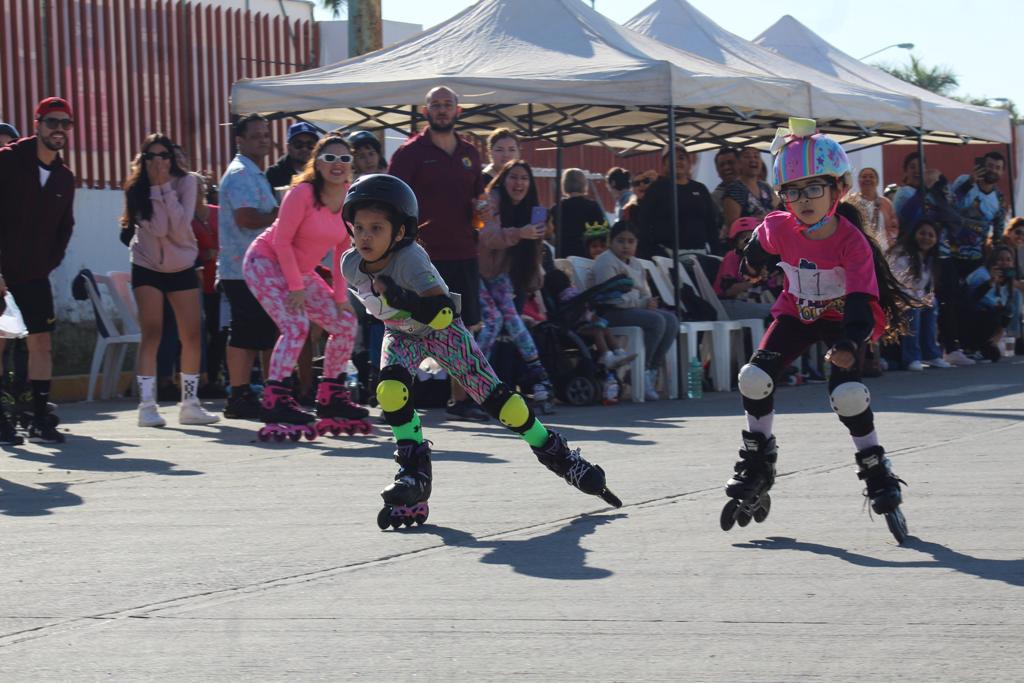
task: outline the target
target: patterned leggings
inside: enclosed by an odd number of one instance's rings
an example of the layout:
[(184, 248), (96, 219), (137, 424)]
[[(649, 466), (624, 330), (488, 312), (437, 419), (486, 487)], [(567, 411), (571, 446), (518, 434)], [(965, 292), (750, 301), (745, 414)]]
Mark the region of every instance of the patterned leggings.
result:
[(325, 351), (323, 377), (334, 378), (342, 373), (353, 349), (357, 323), (354, 314), (350, 312), (339, 315), (332, 290), (322, 278), (314, 272), (303, 275), (306, 296), (303, 313), (290, 311), (286, 306), (288, 285), (276, 259), (250, 254), (246, 255), (243, 267), (243, 275), (250, 290), (279, 328), (280, 334), (273, 351), (268, 380), (281, 381), (291, 375), (309, 332), (310, 319), (329, 333)]
[(478, 336), (478, 345), (485, 358), (489, 358), (502, 327), (508, 330), (523, 360), (529, 362), (538, 359), (538, 352), (532, 337), (515, 308), (514, 300), (515, 294), (510, 278), (506, 273), (492, 279), (480, 279), (480, 293), (481, 315), (484, 325)]
[(415, 337), (386, 329), (382, 345), (380, 368), (392, 365), (401, 365), (414, 377), (421, 362), (427, 357), (431, 357), (464, 387), (469, 396), (478, 404), (482, 404), (501, 383), (477, 345), (472, 335), (465, 327), (460, 318), (456, 319), (448, 328), (432, 332), (423, 338)]

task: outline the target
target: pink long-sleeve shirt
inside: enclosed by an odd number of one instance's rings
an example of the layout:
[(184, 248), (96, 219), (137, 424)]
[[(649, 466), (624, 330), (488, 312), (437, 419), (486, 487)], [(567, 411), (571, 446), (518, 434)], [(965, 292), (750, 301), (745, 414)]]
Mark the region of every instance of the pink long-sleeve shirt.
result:
[(350, 247), (350, 238), (342, 220), (341, 213), (333, 213), (325, 206), (315, 206), (313, 188), (310, 183), (300, 183), (287, 192), (281, 204), (276, 221), (257, 237), (250, 248), (255, 255), (276, 259), (279, 264), (286, 280), (290, 291), (304, 290), (304, 276), (312, 272), (329, 250), (333, 248), (332, 264), (334, 299), (339, 302), (347, 301), (347, 290), (340, 266), (341, 255)]
[(197, 186), (196, 178), (190, 174), (185, 174), (160, 185), (150, 187), (152, 214), (148, 220), (138, 220), (135, 234), (130, 244), (131, 263), (157, 272), (174, 273), (195, 267), (198, 251), (198, 247), (191, 225), (196, 202)]

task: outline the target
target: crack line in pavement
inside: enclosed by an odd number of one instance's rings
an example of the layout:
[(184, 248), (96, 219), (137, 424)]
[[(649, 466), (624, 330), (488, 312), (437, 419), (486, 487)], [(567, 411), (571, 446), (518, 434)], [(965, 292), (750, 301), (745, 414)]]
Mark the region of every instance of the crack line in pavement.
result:
[[(158, 612), (175, 609), (188, 611), (242, 599), (251, 595), (328, 578), (345, 573), (435, 554), (447, 550), (467, 552), (472, 549), (447, 545), (443, 541), (426, 547), (324, 569), (271, 579), (241, 586), (211, 590), (115, 611), (69, 618), (61, 621), (0, 635), (0, 648), (81, 629), (116, 623), (128, 619), (160, 617)], [(554, 527), (578, 518), (616, 509), (605, 507), (596, 510), (475, 537), (480, 541), (501, 540), (505, 538)], [(668, 505), (703, 494), (721, 491), (721, 485), (668, 495), (623, 505), (622, 510)], [(963, 435), (931, 443), (892, 450), (889, 455), (906, 455), (972, 438), (972, 435)], [(830, 464), (821, 464), (779, 475), (780, 478), (806, 474), (820, 474), (849, 467), (849, 462)], [(990, 430), (990, 433), (1021, 427), (1022, 422), (1016, 422)]]

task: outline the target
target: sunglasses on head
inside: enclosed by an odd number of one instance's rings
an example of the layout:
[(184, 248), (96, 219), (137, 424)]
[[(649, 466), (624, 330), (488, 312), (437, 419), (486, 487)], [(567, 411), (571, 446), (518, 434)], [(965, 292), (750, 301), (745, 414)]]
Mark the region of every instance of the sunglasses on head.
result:
[(831, 186), (824, 184), (812, 184), (801, 188), (792, 188), (780, 190), (779, 194), (781, 198), (788, 202), (793, 203), (799, 201), (802, 195), (808, 199), (815, 199), (823, 197), (827, 188)]
[(141, 158), (146, 161), (150, 161), (157, 158), (162, 159), (169, 160), (173, 158), (173, 152), (146, 152), (142, 153)]
[(49, 128), (53, 130), (60, 128), (66, 131), (72, 129), (74, 126), (74, 120), (69, 118), (48, 117), (38, 119)]
[(351, 154), (343, 154), (323, 153), (318, 156), (317, 160), (330, 164), (339, 163), (349, 164), (354, 160)]

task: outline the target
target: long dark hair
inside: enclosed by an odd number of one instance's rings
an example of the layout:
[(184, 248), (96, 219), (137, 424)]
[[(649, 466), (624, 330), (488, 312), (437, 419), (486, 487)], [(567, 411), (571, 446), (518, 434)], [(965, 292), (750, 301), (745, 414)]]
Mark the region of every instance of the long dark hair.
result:
[(879, 293), (879, 304), (886, 317), (887, 325), (882, 337), (887, 341), (896, 341), (899, 337), (909, 332), (904, 313), (907, 309), (921, 307), (921, 302), (904, 291), (900, 283), (892, 272), (877, 241), (864, 230), (862, 213), (854, 205), (840, 201), (835, 214), (844, 218), (856, 227), (867, 240), (872, 252), (872, 257)]
[(158, 132), (151, 134), (144, 139), (140, 151), (132, 161), (129, 176), (126, 180), (123, 187), (125, 194), (125, 208), (120, 221), (122, 229), (135, 225), (141, 220), (148, 220), (152, 218), (152, 203), (150, 197), (151, 184), (146, 171), (143, 155), (154, 145), (158, 144), (162, 146), (172, 155), (170, 161), (170, 175), (174, 177), (182, 177), (188, 173), (179, 167), (174, 152), (175, 145), (167, 135)]
[[(932, 273), (932, 282), (936, 282), (937, 276), (936, 272), (939, 238), (939, 231), (937, 227), (931, 220), (921, 219), (915, 223), (912, 230), (906, 231), (901, 235), (898, 241), (889, 250), (890, 254), (902, 253), (908, 257), (910, 273), (917, 280), (921, 276), (926, 263)], [(916, 234), (923, 226), (930, 226), (936, 235), (936, 243), (926, 252), (921, 251), (916, 239)]]
[[(501, 227), (523, 227), (530, 224), (533, 207), (539, 205), (538, 193), (532, 169), (526, 161), (514, 160), (506, 164), (488, 186), (488, 192), (497, 191), (499, 196), (499, 217)], [(526, 291), (530, 285), (534, 283), (539, 272), (543, 240), (532, 240), (521, 240), (515, 245), (509, 248), (510, 258), (509, 276), (516, 291)], [(524, 198), (518, 204), (514, 203), (505, 186), (505, 182), (509, 174), (517, 167), (524, 169), (529, 177), (529, 188)]]
[(344, 146), (350, 155), (353, 149), (343, 137), (334, 135), (328, 135), (318, 141), (313, 150), (309, 159), (301, 172), (296, 174), (291, 181), (291, 186), (294, 187), (304, 182), (312, 185), (314, 197), (314, 208), (323, 206), (321, 195), (325, 182), (323, 176), (317, 171), (316, 164), (317, 158), (326, 146), (338, 144)]

